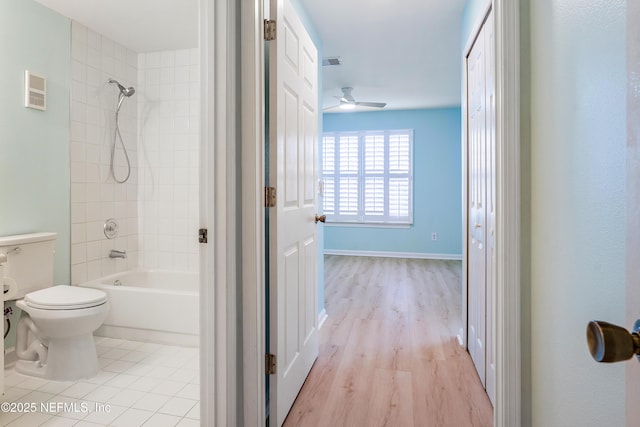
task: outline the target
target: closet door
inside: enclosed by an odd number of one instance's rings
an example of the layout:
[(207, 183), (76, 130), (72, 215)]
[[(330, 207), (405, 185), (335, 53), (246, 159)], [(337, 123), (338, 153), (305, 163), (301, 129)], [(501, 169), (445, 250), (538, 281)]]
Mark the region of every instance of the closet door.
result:
[(468, 161), (468, 292), (468, 348), (480, 378), (493, 402), (495, 390), (495, 367), (493, 347), (493, 311), (495, 256), (495, 158), (495, 71), (493, 17), (490, 13), (484, 23), (466, 60), (467, 85)]
[(477, 38), (467, 59), (468, 153), (468, 175), (469, 179), (468, 188), (468, 269), (468, 349), (476, 367), (479, 376), (483, 384), (485, 383), (486, 293), (485, 285), (486, 281), (486, 191), (487, 184), (486, 167), (486, 140), (485, 57), (484, 28)]
[(495, 280), (495, 221), (496, 199), (496, 172), (495, 165), (496, 161), (495, 140), (495, 48), (493, 13), (490, 13), (484, 25), (485, 59), (485, 98), (486, 112), (485, 116), (486, 122), (486, 195), (486, 281), (485, 285), (486, 291), (486, 315), (485, 364), (486, 368), (485, 379), (485, 389), (493, 405), (495, 396), (495, 364), (494, 339), (495, 309), (493, 304), (495, 292), (494, 288)]

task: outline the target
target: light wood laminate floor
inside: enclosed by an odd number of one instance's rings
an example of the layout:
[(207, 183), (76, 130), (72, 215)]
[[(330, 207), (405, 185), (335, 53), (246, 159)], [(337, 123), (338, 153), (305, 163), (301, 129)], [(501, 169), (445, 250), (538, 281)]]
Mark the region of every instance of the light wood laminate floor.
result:
[(456, 336), (461, 326), (461, 262), (405, 259), (325, 256), (325, 299), (328, 318), (321, 330), (319, 355), (285, 422), (284, 426), (371, 427), (377, 426), (404, 427), (441, 427), (492, 426), (492, 407), (477, 375), (469, 355), (458, 343)]

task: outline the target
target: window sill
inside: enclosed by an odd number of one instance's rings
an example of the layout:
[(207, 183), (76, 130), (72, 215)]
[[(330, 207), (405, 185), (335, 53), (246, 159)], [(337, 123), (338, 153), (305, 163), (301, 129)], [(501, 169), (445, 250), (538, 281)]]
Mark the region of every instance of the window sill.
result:
[(324, 225), (330, 227), (341, 227), (364, 228), (381, 228), (404, 229), (408, 229), (412, 227), (412, 224), (409, 223), (405, 224), (383, 223), (379, 223), (341, 222), (328, 222)]

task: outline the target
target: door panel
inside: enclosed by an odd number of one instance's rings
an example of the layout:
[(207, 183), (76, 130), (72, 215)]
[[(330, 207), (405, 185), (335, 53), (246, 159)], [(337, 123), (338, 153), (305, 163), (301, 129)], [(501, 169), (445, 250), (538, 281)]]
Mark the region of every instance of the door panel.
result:
[(318, 354), (317, 311), (317, 229), (314, 221), (316, 210), (316, 197), (315, 192), (318, 134), (317, 50), (288, 0), (272, 0), (270, 16), (277, 22), (277, 38), (269, 44), (269, 106), (270, 110), (269, 167), (269, 185), (276, 187), (277, 199), (276, 206), (269, 211), (270, 273), (270, 350), (276, 354), (276, 374), (270, 377), (270, 422), (278, 426), (282, 425)]
[(485, 221), (486, 179), (485, 169), (486, 165), (486, 138), (485, 134), (486, 120), (485, 95), (484, 91), (485, 71), (485, 57), (484, 34), (482, 30), (467, 59), (468, 98), (469, 160), (469, 199), (468, 203), (469, 211), (469, 222), (468, 226), (469, 240), (468, 309), (468, 347), (481, 381), (485, 383), (485, 354), (486, 294), (485, 290), (486, 272)]
[(484, 25), (485, 57), (485, 94), (486, 116), (486, 173), (487, 180), (486, 185), (486, 246), (487, 250), (486, 269), (486, 332), (485, 349), (486, 359), (485, 388), (493, 405), (495, 397), (495, 360), (493, 340), (494, 334), (494, 308), (493, 304), (495, 292), (494, 288), (495, 282), (494, 278), (495, 266), (495, 231), (496, 189), (495, 112), (495, 76), (494, 31), (493, 14), (490, 13)]
[(495, 143), (495, 70), (493, 16), (490, 11), (467, 58), (468, 136), (468, 249), (468, 348), (479, 376), (493, 403), (495, 394), (495, 360), (493, 348), (494, 297), (495, 244), (496, 176), (495, 164), (496, 160)]

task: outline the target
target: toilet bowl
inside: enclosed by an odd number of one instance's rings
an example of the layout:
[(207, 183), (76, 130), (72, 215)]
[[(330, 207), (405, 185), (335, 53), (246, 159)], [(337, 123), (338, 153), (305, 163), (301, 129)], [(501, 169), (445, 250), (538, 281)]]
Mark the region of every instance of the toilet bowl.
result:
[(108, 313), (109, 307), (106, 294), (99, 290), (63, 285), (50, 287), (26, 294), (23, 299), (16, 301), (16, 306), (23, 311), (18, 326), (16, 344), (16, 371), (24, 374), (52, 380), (69, 381), (90, 377), (98, 373), (99, 365), (92, 333), (102, 324)]

